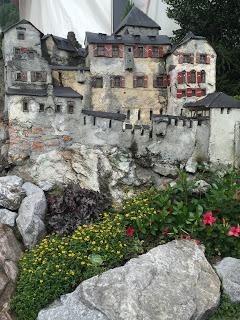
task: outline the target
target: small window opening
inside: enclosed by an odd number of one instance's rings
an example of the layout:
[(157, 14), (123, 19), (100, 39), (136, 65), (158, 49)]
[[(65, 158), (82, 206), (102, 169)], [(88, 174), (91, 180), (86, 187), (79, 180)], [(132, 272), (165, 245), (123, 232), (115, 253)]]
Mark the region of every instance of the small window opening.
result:
[(152, 120), (153, 112), (154, 111), (150, 110), (150, 120)]
[(228, 115), (231, 111), (231, 108), (227, 108), (227, 113)]
[(25, 40), (25, 33), (21, 31), (20, 30), (17, 34), (17, 39), (20, 40)]
[(138, 110), (138, 120), (141, 120), (141, 110)]
[(175, 126), (179, 125), (178, 124), (178, 119), (175, 119)]
[(222, 115), (224, 112), (224, 108), (221, 108), (221, 111), (220, 111)]
[(130, 110), (128, 110), (127, 113), (127, 119), (130, 120)]
[(39, 112), (44, 112), (45, 108), (45, 105), (41, 103), (39, 106)]
[(72, 103), (68, 103), (68, 112), (69, 114), (73, 114), (74, 112), (74, 105)]
[(93, 120), (93, 124), (95, 127), (96, 123), (96, 117), (94, 117)]
[(84, 125), (86, 125), (86, 116), (84, 116)]
[(56, 113), (60, 113), (61, 111), (61, 105), (56, 105), (55, 110)]
[(145, 135), (144, 134), (144, 129), (142, 129), (141, 132), (141, 136)]
[(28, 102), (26, 101), (24, 101), (23, 104), (23, 112), (28, 112), (29, 110), (28, 106)]
[(112, 128), (112, 120), (110, 120), (109, 123), (109, 128)]
[(149, 138), (152, 139), (153, 135), (153, 131), (151, 129), (149, 133)]

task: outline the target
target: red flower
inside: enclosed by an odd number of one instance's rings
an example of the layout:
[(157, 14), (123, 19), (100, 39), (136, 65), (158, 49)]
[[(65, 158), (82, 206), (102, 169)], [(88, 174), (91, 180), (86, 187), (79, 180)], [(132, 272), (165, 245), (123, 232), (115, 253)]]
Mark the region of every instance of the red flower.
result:
[(191, 236), (190, 235), (186, 235), (185, 239), (187, 240), (191, 240)]
[(229, 230), (228, 236), (232, 236), (239, 237), (240, 230), (239, 225), (237, 229), (236, 227), (231, 227), (230, 232)]
[(163, 230), (162, 234), (164, 235), (169, 234), (167, 233), (171, 230), (169, 229), (171, 228), (167, 227)]
[(206, 225), (211, 225), (217, 220), (215, 219), (217, 218), (213, 217), (212, 212), (206, 212), (203, 216), (203, 223)]
[(133, 227), (128, 227), (127, 232), (127, 236), (132, 237), (134, 236), (135, 230)]

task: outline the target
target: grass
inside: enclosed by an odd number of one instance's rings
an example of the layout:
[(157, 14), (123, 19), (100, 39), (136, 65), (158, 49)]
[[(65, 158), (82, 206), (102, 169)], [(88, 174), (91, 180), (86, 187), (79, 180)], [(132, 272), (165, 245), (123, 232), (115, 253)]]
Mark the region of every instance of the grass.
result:
[(229, 298), (225, 295), (224, 294), (221, 300), (221, 303), (219, 307), (213, 316), (208, 319), (210, 320), (240, 320), (240, 303), (235, 303), (231, 302)]

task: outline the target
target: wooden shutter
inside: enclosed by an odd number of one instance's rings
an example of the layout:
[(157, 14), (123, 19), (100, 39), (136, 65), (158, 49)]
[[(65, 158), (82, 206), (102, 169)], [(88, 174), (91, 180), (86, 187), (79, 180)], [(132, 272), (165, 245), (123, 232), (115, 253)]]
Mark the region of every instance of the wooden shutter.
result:
[(192, 97), (192, 88), (187, 88), (187, 97)]
[(159, 56), (161, 59), (164, 55), (164, 48), (163, 47), (159, 47)]
[(177, 90), (177, 97), (178, 99), (182, 98), (182, 90), (178, 89)]
[(183, 79), (182, 72), (179, 72), (177, 76), (178, 82), (178, 84), (182, 84), (183, 83)]
[(170, 86), (171, 84), (171, 77), (169, 73), (167, 76), (167, 85)]
[(196, 63), (198, 63), (199, 65), (200, 61), (200, 53), (198, 51), (196, 54)]
[(125, 77), (122, 77), (121, 75), (120, 80), (121, 88), (125, 88)]
[(134, 57), (137, 58), (139, 57), (139, 51), (138, 46), (135, 45), (133, 49)]
[(111, 56), (112, 58), (112, 44), (106, 44), (105, 47), (105, 56), (110, 58)]
[(169, 76), (165, 75), (163, 77), (163, 87), (166, 88), (167, 88), (168, 82), (168, 77)]
[(187, 78), (187, 83), (191, 83), (191, 72), (187, 72), (186, 76)]
[(124, 54), (124, 45), (119, 45), (119, 58), (123, 58)]
[(31, 74), (31, 80), (32, 82), (36, 82), (36, 72), (32, 71)]
[(183, 62), (183, 54), (180, 53), (179, 56), (179, 64), (182, 64)]
[(201, 72), (197, 72), (197, 83), (201, 83), (202, 81), (202, 77)]
[(96, 78), (94, 78), (96, 77), (92, 78), (92, 87), (95, 88), (96, 88)]
[(95, 44), (91, 47), (93, 47), (93, 56), (96, 57), (98, 56), (97, 47), (97, 45)]
[(194, 64), (194, 54), (191, 54), (190, 59), (190, 63), (193, 64)]
[(197, 88), (196, 91), (196, 95), (197, 97), (201, 97), (202, 95), (202, 89), (201, 88)]
[(137, 76), (134, 76), (133, 79), (133, 88), (136, 88), (137, 86)]
[(206, 64), (210, 64), (211, 60), (210, 55), (207, 55), (206, 58)]
[(148, 88), (148, 76), (144, 76), (144, 88)]
[(152, 46), (148, 46), (148, 52), (147, 53), (149, 58), (152, 58), (153, 56), (153, 51)]

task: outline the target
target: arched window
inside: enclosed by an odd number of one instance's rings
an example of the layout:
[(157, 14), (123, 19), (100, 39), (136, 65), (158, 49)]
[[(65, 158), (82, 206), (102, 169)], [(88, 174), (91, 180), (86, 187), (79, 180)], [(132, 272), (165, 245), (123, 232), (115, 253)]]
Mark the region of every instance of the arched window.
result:
[(191, 83), (196, 83), (196, 71), (195, 70), (191, 70)]
[(206, 73), (203, 69), (201, 72), (201, 77), (202, 83), (205, 83), (206, 81)]

